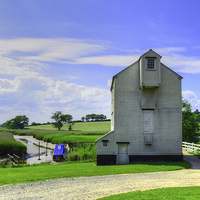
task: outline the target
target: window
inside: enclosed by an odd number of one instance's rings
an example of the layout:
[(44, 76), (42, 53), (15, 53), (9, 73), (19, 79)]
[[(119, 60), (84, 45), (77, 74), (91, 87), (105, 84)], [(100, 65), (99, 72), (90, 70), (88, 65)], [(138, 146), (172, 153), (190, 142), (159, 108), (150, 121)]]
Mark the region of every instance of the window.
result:
[(153, 58), (149, 58), (148, 60), (147, 58), (147, 69), (154, 69), (154, 59)]
[(108, 143), (107, 145), (108, 141), (109, 140), (102, 140), (103, 144), (103, 147), (107, 147)]
[(107, 141), (103, 141), (103, 145), (104, 147), (107, 146)]

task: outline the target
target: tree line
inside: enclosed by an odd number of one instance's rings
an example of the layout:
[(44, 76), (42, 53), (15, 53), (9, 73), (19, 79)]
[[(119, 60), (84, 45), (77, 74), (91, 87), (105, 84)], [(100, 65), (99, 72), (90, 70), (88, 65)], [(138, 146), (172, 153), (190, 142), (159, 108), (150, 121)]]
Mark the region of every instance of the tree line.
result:
[(107, 119), (106, 115), (100, 114), (87, 114), (84, 118), (84, 116), (80, 119), (83, 121), (88, 121), (86, 122), (93, 121), (103, 121)]
[(3, 125), (2, 123), (2, 127), (5, 127), (9, 129), (24, 129), (25, 126), (28, 126), (29, 120), (28, 116), (27, 118), (26, 115), (19, 115), (21, 116), (16, 116), (16, 117), (6, 121)]

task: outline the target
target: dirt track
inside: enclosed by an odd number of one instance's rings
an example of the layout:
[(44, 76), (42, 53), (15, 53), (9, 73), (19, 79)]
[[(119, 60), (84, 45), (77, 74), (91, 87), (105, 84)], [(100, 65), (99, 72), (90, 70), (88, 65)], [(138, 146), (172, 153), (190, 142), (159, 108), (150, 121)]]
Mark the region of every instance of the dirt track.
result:
[(136, 174), (114, 175), (107, 176), (91, 177), (70, 178), (66, 179), (59, 179), (36, 183), (26, 184), (20, 184), (16, 186), (0, 187), (0, 199), (66, 199), (96, 199), (101, 197), (108, 196), (114, 194), (122, 193), (131, 191), (153, 189), (157, 188), (170, 187), (197, 186), (200, 186), (200, 160), (196, 157), (190, 155), (186, 152), (184, 152), (184, 159), (190, 161), (192, 164), (192, 168), (190, 169), (166, 172), (146, 173)]

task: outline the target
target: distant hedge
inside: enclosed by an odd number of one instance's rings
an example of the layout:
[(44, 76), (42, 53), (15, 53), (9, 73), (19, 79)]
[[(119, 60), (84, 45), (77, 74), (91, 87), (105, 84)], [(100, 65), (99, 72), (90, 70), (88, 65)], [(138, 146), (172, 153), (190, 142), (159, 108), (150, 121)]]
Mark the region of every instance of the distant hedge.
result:
[(6, 132), (0, 132), (0, 156), (6, 155), (9, 154), (15, 154), (19, 156), (22, 156), (24, 152), (25, 155), (27, 151), (27, 149), (26, 145), (23, 144), (19, 142), (16, 142), (13, 137), (12, 133)]

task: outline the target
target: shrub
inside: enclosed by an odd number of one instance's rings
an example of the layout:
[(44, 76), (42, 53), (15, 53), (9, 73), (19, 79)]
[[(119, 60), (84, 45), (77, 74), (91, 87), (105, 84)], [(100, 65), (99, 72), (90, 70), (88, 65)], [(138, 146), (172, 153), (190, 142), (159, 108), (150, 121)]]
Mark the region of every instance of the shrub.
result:
[(3, 162), (0, 162), (0, 168), (6, 168), (6, 164), (5, 161), (1, 161)]
[(67, 159), (70, 161), (86, 161), (84, 160), (96, 161), (96, 144), (92, 143), (87, 143), (83, 144), (77, 144), (77, 145), (73, 151), (68, 154)]

